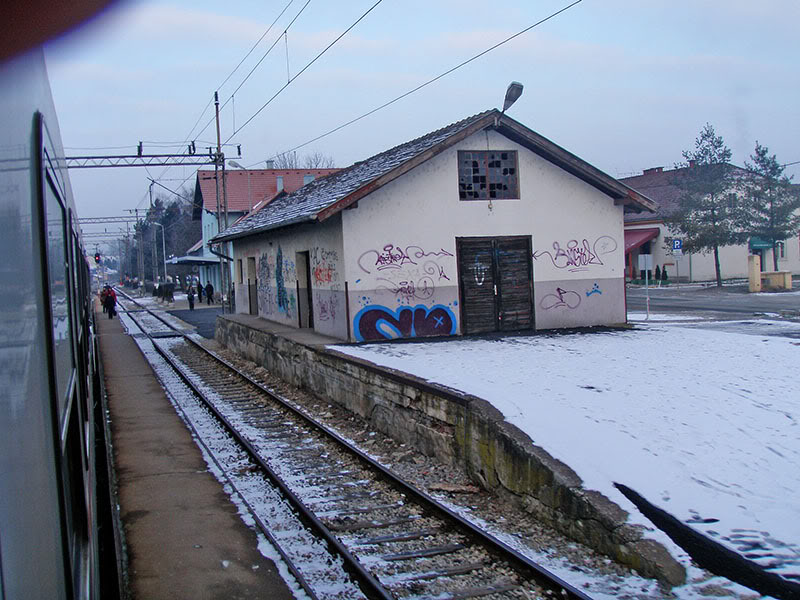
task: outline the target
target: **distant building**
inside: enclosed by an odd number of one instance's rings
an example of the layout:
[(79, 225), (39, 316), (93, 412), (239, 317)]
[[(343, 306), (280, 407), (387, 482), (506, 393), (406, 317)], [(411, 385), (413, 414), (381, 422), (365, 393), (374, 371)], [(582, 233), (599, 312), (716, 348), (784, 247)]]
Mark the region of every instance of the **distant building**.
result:
[[(258, 210), (283, 193), (291, 192), (316, 179), (334, 173), (338, 169), (261, 169), (257, 170), (226, 170), (227, 222), (229, 226), (252, 211)], [(222, 182), (220, 180), (219, 191), (220, 201), (217, 203), (217, 185), (215, 171), (211, 170), (198, 170), (195, 183), (193, 214), (193, 220), (201, 220), (202, 236), (200, 251), (194, 253), (194, 259), (185, 261), (183, 257), (176, 260), (177, 264), (185, 264), (192, 263), (198, 266), (198, 275), (204, 286), (210, 280), (216, 291), (222, 292), (220, 277), (220, 260), (208, 247), (209, 240), (219, 233), (219, 225), (217, 217), (218, 207), (220, 207), (222, 228), (225, 229)], [(221, 250), (226, 256), (230, 256), (231, 248), (226, 245)]]
[[(627, 278), (635, 280), (643, 277), (638, 271), (638, 258), (640, 254), (652, 254), (654, 269), (657, 264), (662, 269), (666, 267), (670, 278), (680, 275), (681, 280), (696, 281), (711, 281), (716, 279), (713, 253), (697, 253), (675, 256), (671, 251), (670, 241), (674, 238), (681, 238), (679, 233), (671, 231), (665, 220), (677, 210), (681, 191), (675, 183), (676, 176), (682, 169), (665, 170), (662, 166), (644, 170), (643, 175), (621, 178), (621, 182), (655, 201), (658, 207), (654, 213), (625, 213), (625, 254)], [(773, 250), (770, 242), (752, 237), (746, 244), (721, 247), (719, 254), (722, 279), (747, 278), (748, 254), (760, 255), (762, 271), (773, 270)], [(779, 270), (787, 270), (800, 275), (800, 232), (795, 236), (780, 244), (778, 260)]]
[(308, 327), (340, 339), (362, 341), (392, 338), (615, 324), (626, 322), (623, 238), (623, 212), (655, 209), (652, 201), (497, 110), (489, 110), (381, 153), (275, 200), (213, 239), (234, 244), (236, 310), (296, 327)]

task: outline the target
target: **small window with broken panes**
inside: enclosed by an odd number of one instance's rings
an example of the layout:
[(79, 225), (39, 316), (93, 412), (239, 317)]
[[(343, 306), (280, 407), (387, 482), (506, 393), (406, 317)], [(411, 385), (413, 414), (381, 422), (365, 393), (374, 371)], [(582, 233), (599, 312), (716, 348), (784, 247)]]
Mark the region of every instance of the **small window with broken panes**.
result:
[(463, 200), (519, 199), (517, 156), (517, 151), (458, 151), (459, 198)]

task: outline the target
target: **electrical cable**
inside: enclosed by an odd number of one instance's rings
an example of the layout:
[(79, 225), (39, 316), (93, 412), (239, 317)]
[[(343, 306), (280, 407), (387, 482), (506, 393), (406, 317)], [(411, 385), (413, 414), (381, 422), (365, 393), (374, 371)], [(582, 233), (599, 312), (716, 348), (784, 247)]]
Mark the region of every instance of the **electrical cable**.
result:
[[(276, 38), (272, 44), (239, 84), (229, 97), (224, 101), (220, 107), (221, 110), (226, 106), (231, 99), (240, 89), (267, 57), (294, 23), (305, 10), (311, 0), (307, 0), (303, 6), (287, 26), (282, 34)], [(208, 121), (204, 127), (196, 134), (199, 136), (214, 122), (216, 117), (214, 117)]]
[(290, 0), (288, 3), (258, 40), (246, 54), (221, 84), (217, 86), (217, 90), (221, 89), (250, 55), (266, 36), (268, 35), (272, 28), (288, 9), (295, 0)]
[(481, 57), (495, 49), (566, 11), (583, 1), (581, 0), (575, 0), (574, 2), (548, 16), (485, 50), (412, 89), (383, 104), (312, 139), (263, 161), (259, 161), (251, 166), (274, 159), (280, 154), (284, 154), (292, 152), (330, 135), (375, 113), (435, 82), (449, 74)]
[[(352, 24), (315, 57), (308, 63), (293, 77), (283, 86), (265, 103), (241, 126), (230, 135), (226, 140), (227, 142), (245, 127), (294, 81), (301, 75), (330, 49), (334, 45), (340, 40), (384, 0), (378, 0)], [(583, 0), (576, 0), (579, 2)]]

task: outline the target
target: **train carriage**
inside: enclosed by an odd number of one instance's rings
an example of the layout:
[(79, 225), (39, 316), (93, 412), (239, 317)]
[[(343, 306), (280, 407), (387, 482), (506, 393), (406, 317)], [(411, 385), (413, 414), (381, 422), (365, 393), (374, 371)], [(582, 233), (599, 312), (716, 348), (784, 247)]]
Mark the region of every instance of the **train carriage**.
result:
[(42, 51), (37, 49), (0, 65), (0, 217), (3, 226), (0, 235), (0, 378), (2, 418), (0, 422), (0, 596), (6, 600), (28, 598), (118, 598), (121, 588), (117, 558), (119, 542), (115, 532), (108, 472), (103, 399), (93, 332), (89, 271), (81, 238)]

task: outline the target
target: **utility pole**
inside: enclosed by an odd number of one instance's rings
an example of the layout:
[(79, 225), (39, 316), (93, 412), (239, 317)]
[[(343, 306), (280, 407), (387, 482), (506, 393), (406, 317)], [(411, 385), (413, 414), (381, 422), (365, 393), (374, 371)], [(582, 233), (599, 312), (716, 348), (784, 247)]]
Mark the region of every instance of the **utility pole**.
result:
[(142, 226), (138, 219), (138, 209), (135, 209), (135, 213), (137, 218), (137, 223), (139, 223), (139, 242), (137, 250), (138, 250), (138, 265), (139, 281), (141, 286), (144, 287), (145, 278), (144, 269), (144, 256), (143, 235), (143, 231)]
[(132, 275), (133, 271), (133, 264), (130, 249), (130, 238), (129, 223), (126, 223), (125, 251), (126, 263), (127, 267), (126, 272)]
[[(217, 144), (215, 170), (218, 234), (225, 230), (228, 224), (227, 211), (227, 203), (225, 173), (225, 160), (222, 152), (221, 145), (218, 92), (214, 92)], [(220, 255), (220, 280), (221, 294), (223, 297), (223, 313), (224, 311), (224, 297), (227, 296), (230, 300), (229, 280), (229, 267), (224, 258)], [(219, 185), (220, 166), (222, 175), (222, 203), (220, 202)]]
[[(153, 273), (153, 278), (154, 286), (158, 279), (158, 267), (157, 244), (157, 240), (155, 227), (152, 227), (152, 243), (151, 250)], [(150, 203), (150, 212), (149, 216), (154, 219), (154, 208), (152, 194), (153, 183), (151, 183), (149, 187)]]

